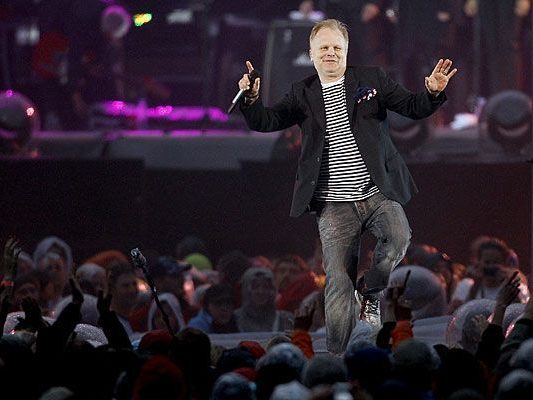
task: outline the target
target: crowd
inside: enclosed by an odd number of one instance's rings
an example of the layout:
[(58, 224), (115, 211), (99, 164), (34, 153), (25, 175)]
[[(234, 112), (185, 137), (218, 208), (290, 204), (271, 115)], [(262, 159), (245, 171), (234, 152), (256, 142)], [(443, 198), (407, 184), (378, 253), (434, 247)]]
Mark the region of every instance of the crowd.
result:
[[(1, 301), (0, 376), (2, 398), (39, 399), (409, 399), (529, 399), (533, 383), (533, 303), (529, 296), (527, 277), (520, 271), (517, 254), (502, 240), (484, 235), (472, 242), (472, 257), (465, 265), (451, 261), (447, 255), (426, 244), (412, 245), (402, 263), (392, 272), (388, 287), (382, 295), (380, 320), (359, 320), (343, 358), (318, 349), (314, 340), (324, 329), (324, 279), (319, 251), (308, 262), (294, 254), (272, 259), (262, 256), (250, 258), (239, 251), (228, 252), (213, 265), (205, 242), (190, 236), (179, 242), (174, 256), (160, 256), (149, 250), (146, 256), (146, 273), (135, 267), (124, 253), (116, 250), (105, 250), (78, 264), (68, 244), (55, 236), (43, 239), (29, 255), (13, 237), (6, 241), (2, 263)], [(241, 333), (238, 345), (225, 348), (215, 342), (218, 334)], [(155, 286), (160, 306), (153, 299), (149, 285)]]

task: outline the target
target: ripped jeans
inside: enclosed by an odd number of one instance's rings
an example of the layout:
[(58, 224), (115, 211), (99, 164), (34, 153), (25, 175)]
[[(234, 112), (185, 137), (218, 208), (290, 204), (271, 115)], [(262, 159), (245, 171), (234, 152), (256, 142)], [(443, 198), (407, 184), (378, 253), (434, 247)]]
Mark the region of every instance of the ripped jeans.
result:
[(411, 232), (404, 210), (398, 202), (388, 199), (382, 193), (378, 193), (363, 201), (349, 202), (326, 202), (323, 209), (318, 214), (317, 219), (323, 254), (324, 266), (326, 274), (325, 301), (326, 333), (327, 351), (336, 354), (342, 354), (347, 346), (352, 330), (355, 326), (357, 318), (356, 313), (355, 285), (357, 278), (357, 265), (359, 257), (361, 234), (368, 230), (375, 236), (377, 240), (370, 269), (364, 274), (364, 281), (368, 292), (375, 292), (386, 288), (391, 270), (402, 260), (410, 242)]

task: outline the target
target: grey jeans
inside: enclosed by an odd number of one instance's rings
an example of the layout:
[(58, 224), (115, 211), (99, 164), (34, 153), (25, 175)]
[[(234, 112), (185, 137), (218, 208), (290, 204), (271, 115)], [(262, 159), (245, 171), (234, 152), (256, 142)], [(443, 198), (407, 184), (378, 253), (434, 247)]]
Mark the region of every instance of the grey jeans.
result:
[(387, 285), (390, 272), (402, 259), (410, 242), (411, 232), (404, 210), (398, 202), (388, 199), (382, 193), (378, 193), (363, 201), (349, 202), (326, 202), (323, 209), (318, 214), (317, 219), (320, 237), (322, 244), (324, 265), (326, 274), (325, 301), (326, 331), (327, 348), (330, 353), (339, 354), (344, 352), (357, 319), (354, 289), (357, 276), (357, 264), (359, 256), (361, 234), (368, 230), (375, 236), (377, 240), (370, 269), (364, 274), (364, 282), (369, 293), (384, 289)]

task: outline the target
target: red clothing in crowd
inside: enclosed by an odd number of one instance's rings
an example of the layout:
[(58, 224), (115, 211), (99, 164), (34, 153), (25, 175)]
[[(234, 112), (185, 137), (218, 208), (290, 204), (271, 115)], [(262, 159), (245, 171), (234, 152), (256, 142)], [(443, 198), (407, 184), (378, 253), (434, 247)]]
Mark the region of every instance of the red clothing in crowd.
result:
[(297, 311), (303, 299), (313, 292), (319, 290), (319, 289), (314, 280), (313, 276), (309, 272), (304, 272), (302, 277), (285, 288), (280, 292), (276, 301), (276, 308), (279, 310), (285, 310), (291, 312)]

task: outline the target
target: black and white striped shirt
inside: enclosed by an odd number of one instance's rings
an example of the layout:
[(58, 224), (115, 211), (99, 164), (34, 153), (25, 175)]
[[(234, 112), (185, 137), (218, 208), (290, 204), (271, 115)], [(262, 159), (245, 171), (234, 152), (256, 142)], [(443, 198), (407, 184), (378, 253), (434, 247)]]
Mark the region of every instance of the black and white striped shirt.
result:
[(379, 191), (373, 182), (359, 150), (350, 126), (346, 102), (346, 91), (343, 77), (335, 82), (322, 84), (322, 88), (325, 106), (326, 122), (325, 139), (319, 176), (316, 189), (314, 195), (316, 201), (357, 201), (366, 199)]

